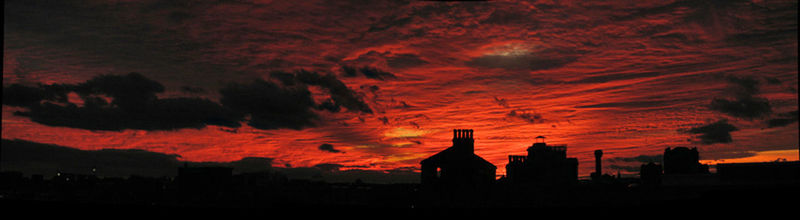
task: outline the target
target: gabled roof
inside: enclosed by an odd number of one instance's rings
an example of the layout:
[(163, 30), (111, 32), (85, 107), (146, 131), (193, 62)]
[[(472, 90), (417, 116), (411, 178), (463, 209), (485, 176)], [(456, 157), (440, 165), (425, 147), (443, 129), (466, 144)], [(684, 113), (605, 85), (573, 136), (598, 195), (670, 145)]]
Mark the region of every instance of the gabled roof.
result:
[[(435, 164), (446, 163), (449, 161), (458, 161), (464, 158), (458, 158), (460, 155), (456, 151), (455, 145), (448, 148), (432, 156), (425, 159), (420, 162), (422, 164), (426, 164), (431, 163)], [(473, 153), (472, 153), (471, 157), (468, 161), (474, 165), (489, 167), (496, 169), (496, 166), (479, 156)]]

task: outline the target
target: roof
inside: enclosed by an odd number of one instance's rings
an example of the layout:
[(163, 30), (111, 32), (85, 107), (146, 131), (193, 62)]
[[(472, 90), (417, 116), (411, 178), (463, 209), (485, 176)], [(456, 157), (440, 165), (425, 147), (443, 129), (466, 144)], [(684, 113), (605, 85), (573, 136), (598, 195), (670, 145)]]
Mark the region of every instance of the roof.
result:
[[(456, 150), (455, 146), (452, 146), (432, 156), (425, 159), (420, 162), (421, 164), (432, 163), (446, 163), (446, 161), (455, 161), (459, 160)], [(473, 153), (471, 158), (469, 162), (475, 165), (489, 167), (496, 169), (496, 166), (479, 156)]]

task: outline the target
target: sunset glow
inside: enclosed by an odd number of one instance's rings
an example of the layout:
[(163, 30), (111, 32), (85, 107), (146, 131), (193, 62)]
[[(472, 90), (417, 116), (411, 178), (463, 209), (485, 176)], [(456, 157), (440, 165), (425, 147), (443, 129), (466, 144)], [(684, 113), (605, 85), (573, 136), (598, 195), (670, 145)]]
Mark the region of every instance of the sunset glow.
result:
[[(656, 158), (668, 147), (697, 147), (705, 164), (798, 160), (798, 86), (797, 1), (666, 1), (613, 3), (605, 1), (544, 2), (510, 1), (470, 2), (382, 1), (366, 4), (353, 1), (249, 1), (218, 3), (186, 1), (100, 1), (66, 1), (55, 7), (39, 1), (5, 2), (3, 77), (2, 137), (88, 150), (137, 149), (180, 156), (178, 160), (230, 162), (249, 157), (270, 158), (274, 167), (293, 168), (335, 164), (337, 168), (392, 172), (419, 172), (420, 161), (452, 145), (453, 129), (474, 129), (475, 153), (498, 167), (497, 174), (503, 176), (509, 155), (523, 155), (536, 136), (544, 136), (547, 143), (567, 145), (567, 156), (578, 158), (581, 178), (594, 171), (593, 150), (603, 149), (606, 171), (637, 175), (642, 155)], [(9, 98), (11, 88), (44, 90), (49, 85), (64, 85), (66, 100)], [(124, 90), (128, 81), (153, 87)], [(99, 120), (112, 118), (121, 122), (106, 124)]]

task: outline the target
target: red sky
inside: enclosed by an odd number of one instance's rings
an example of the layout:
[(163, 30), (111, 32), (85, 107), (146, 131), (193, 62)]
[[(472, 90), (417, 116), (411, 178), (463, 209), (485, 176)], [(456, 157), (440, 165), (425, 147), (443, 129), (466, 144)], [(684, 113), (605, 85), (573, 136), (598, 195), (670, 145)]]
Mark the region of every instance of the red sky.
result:
[[(338, 164), (347, 169), (388, 170), (417, 170), (421, 160), (450, 146), (453, 129), (475, 129), (475, 152), (497, 166), (501, 176), (509, 154), (523, 154), (537, 136), (545, 136), (548, 143), (568, 145), (568, 156), (579, 158), (579, 175), (586, 176), (593, 170), (593, 150), (602, 149), (609, 161), (604, 168), (609, 172), (638, 173), (638, 165), (661, 155), (666, 147), (697, 147), (704, 162), (798, 160), (797, 1), (727, 1), (523, 2), (503, 1), (458, 3), (403, 1), (246, 1), (211, 3), (200, 1), (67, 1), (56, 3), (33, 1), (6, 1), (4, 17), (3, 88), (16, 84), (33, 87), (57, 83), (76, 85), (104, 75), (125, 75), (133, 71), (164, 86), (157, 99), (188, 97), (209, 100), (227, 107), (220, 91), (230, 85), (249, 85), (258, 79), (277, 83), (274, 70), (293, 74), (300, 69), (334, 77), (348, 89), (306, 82), (299, 88), (310, 93), (315, 107), (330, 99), (340, 108), (339, 112), (304, 107), (305, 116), (288, 113), (279, 117), (304, 117), (302, 125), (251, 126), (253, 116), (243, 116), (240, 127), (205, 123), (198, 127), (97, 129), (68, 123), (47, 123), (16, 112), (34, 111), (28, 107), (3, 103), (2, 137), (86, 149), (138, 149), (178, 155), (186, 161), (233, 161), (248, 157), (272, 157), (274, 167), (309, 167), (321, 164)], [(85, 101), (74, 91), (66, 102), (82, 107)], [(369, 109), (356, 109), (347, 103), (364, 103)], [(355, 74), (344, 72), (343, 67), (355, 67)], [(767, 102), (767, 108), (752, 107)]]

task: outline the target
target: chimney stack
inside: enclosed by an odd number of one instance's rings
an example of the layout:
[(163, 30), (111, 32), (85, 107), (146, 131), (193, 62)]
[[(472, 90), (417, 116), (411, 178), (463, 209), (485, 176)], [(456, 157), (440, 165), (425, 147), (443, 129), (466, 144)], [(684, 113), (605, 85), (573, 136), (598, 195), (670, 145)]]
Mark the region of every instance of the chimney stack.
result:
[(595, 175), (596, 173), (597, 177), (601, 177), (602, 175), (602, 157), (603, 153), (602, 150), (595, 150), (594, 152), (596, 163), (596, 170)]
[(473, 139), (473, 137), (474, 131), (471, 129), (454, 129), (453, 132), (453, 140), (460, 140)]
[(453, 141), (453, 146), (460, 148), (458, 149), (463, 149), (463, 152), (468, 153), (474, 153), (474, 131), (471, 129), (454, 129), (453, 132), (454, 132)]

